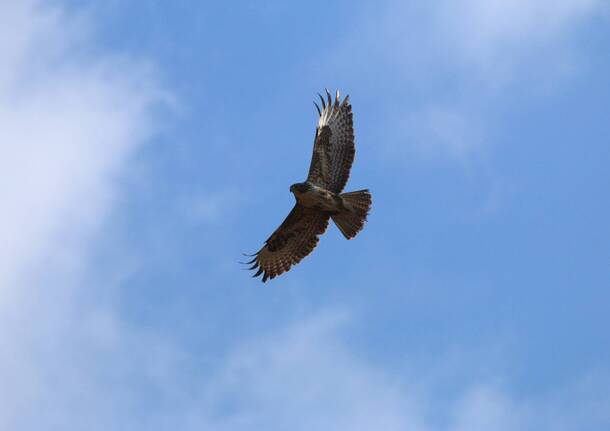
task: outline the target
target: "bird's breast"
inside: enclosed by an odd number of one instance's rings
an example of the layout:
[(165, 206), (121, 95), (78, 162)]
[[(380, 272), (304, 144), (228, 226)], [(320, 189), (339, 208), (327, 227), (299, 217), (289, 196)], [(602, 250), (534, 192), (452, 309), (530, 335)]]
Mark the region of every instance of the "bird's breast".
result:
[(337, 205), (337, 201), (332, 192), (319, 188), (313, 188), (303, 193), (295, 193), (297, 201), (302, 205), (309, 208), (317, 208), (324, 211), (334, 211), (338, 210)]

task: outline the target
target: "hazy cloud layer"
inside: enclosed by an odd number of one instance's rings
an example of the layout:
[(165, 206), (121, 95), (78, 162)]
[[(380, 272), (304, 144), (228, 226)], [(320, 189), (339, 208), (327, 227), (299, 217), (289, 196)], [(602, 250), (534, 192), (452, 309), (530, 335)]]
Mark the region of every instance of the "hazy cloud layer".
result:
[[(85, 280), (90, 239), (94, 238), (111, 208), (116, 194), (120, 172), (133, 153), (153, 132), (152, 111), (162, 97), (146, 64), (133, 62), (119, 56), (93, 54), (87, 17), (73, 17), (47, 3), (24, 1), (0, 1), (0, 168), (3, 178), (0, 187), (2, 210), (0, 253), (0, 373), (3, 389), (0, 399), (0, 429), (64, 429), (80, 427), (77, 418), (92, 398), (103, 408), (103, 398), (96, 394), (96, 361), (103, 361), (104, 350), (115, 342), (118, 335), (116, 317), (104, 304), (88, 305), (81, 297), (94, 294)], [(70, 411), (77, 413), (73, 422)]]

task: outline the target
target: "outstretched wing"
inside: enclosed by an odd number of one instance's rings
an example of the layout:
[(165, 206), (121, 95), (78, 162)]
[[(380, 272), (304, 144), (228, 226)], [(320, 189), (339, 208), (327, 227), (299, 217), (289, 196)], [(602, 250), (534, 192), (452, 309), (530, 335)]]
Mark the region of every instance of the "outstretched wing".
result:
[(321, 130), (316, 127), (316, 134), (314, 140), (314, 144), (312, 158), (308, 175), (307, 182), (321, 187), (326, 188), (330, 178), (331, 168), (331, 143), (330, 139), (331, 131), (329, 127), (326, 127)]
[(266, 282), (268, 278), (272, 279), (290, 269), (292, 265), (297, 264), (315, 248), (319, 240), (318, 236), (324, 233), (328, 225), (329, 215), (318, 210), (304, 207), (297, 203), (284, 221), (276, 231), (265, 241), (265, 245), (254, 256), (248, 264), (253, 264), (249, 269), (254, 270), (258, 269), (254, 276), (263, 275), (262, 281)]
[(320, 94), (320, 100), (322, 104), (322, 111), (316, 103), (320, 117), (318, 122), (311, 165), (307, 181), (337, 193), (342, 191), (349, 177), (350, 171), (354, 158), (355, 152), (352, 111), (348, 95), (341, 103), (338, 90), (333, 103), (330, 93), (326, 90), (327, 101)]

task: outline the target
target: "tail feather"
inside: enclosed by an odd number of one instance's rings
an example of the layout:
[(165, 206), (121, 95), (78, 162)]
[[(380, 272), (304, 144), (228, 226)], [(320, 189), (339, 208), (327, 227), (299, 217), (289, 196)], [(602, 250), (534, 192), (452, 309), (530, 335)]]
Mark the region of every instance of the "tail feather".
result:
[(347, 239), (351, 239), (356, 236), (359, 231), (362, 230), (372, 203), (371, 193), (367, 190), (361, 190), (353, 192), (345, 193), (340, 195), (343, 201), (345, 209), (337, 214), (332, 215), (333, 220), (342, 233)]

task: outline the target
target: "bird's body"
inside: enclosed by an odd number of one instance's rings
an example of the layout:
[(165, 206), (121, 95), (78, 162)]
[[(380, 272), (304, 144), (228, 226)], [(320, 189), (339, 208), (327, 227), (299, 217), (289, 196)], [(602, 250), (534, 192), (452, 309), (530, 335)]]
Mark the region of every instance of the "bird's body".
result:
[(291, 186), (290, 190), (294, 195), (297, 202), (305, 208), (311, 208), (330, 213), (336, 213), (343, 209), (343, 199), (337, 194), (323, 188), (307, 182), (302, 183), (298, 183)]
[(249, 264), (253, 264), (249, 269), (259, 269), (254, 276), (263, 275), (263, 282), (287, 271), (310, 253), (317, 244), (319, 235), (324, 233), (331, 217), (346, 239), (351, 239), (362, 229), (371, 206), (371, 196), (367, 189), (348, 193), (341, 193), (348, 179), (355, 152), (351, 106), (348, 96), (340, 103), (338, 90), (334, 102), (327, 90), (327, 101), (321, 95), (322, 111), (316, 103), (320, 117), (316, 129), (313, 153), (308, 176), (305, 182), (293, 184), (290, 188), (296, 199), (296, 203), (289, 215), (280, 226), (267, 240), (263, 248), (256, 253)]

